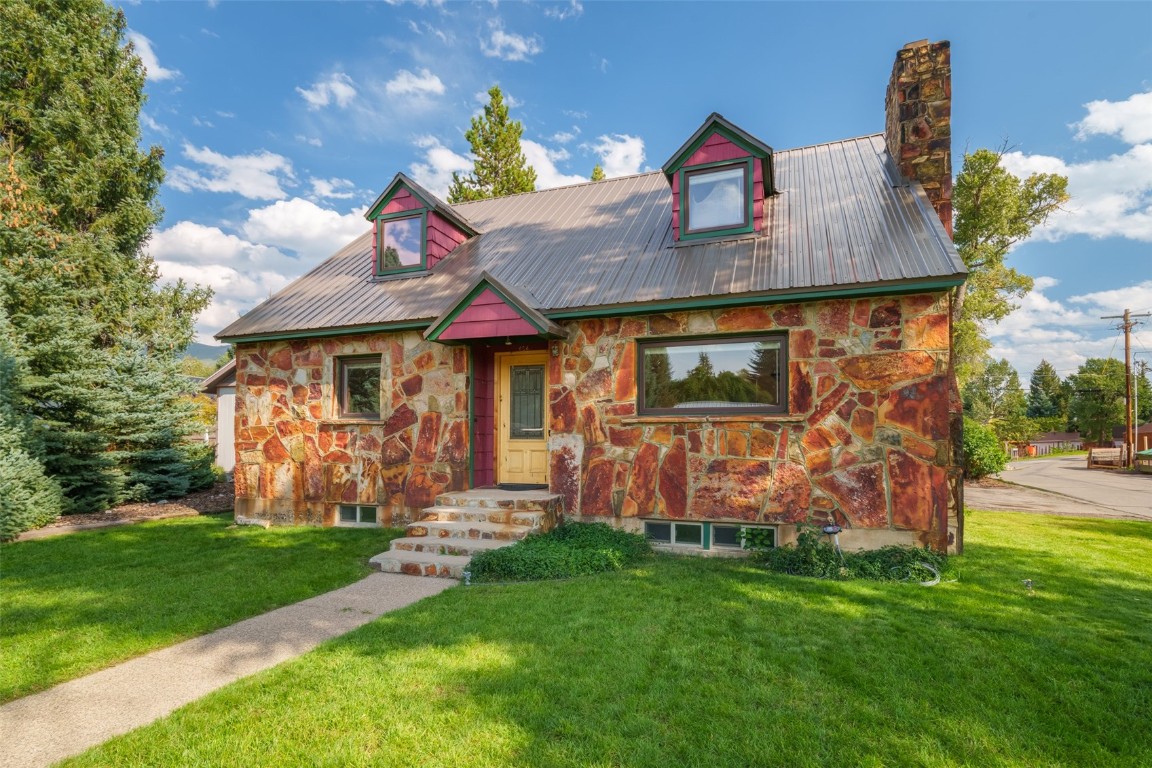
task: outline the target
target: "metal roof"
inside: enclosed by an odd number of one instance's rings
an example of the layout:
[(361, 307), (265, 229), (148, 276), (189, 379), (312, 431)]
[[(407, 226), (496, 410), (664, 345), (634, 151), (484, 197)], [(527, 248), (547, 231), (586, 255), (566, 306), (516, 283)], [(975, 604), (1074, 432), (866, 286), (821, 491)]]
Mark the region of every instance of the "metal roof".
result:
[(399, 325), (423, 328), (450, 308), (485, 272), (530, 299), (542, 313), (555, 319), (580, 312), (614, 314), (710, 300), (717, 303), (780, 300), (808, 293), (907, 290), (920, 285), (954, 285), (963, 280), (965, 269), (921, 186), (902, 179), (889, 157), (880, 134), (774, 153), (778, 194), (766, 199), (763, 233), (679, 245), (672, 240), (671, 192), (661, 171), (457, 205), (453, 208), (482, 232), (455, 249), (428, 274), (374, 279), (371, 232), (366, 233), (217, 334), (221, 340), (318, 335), (336, 329), (365, 329)]

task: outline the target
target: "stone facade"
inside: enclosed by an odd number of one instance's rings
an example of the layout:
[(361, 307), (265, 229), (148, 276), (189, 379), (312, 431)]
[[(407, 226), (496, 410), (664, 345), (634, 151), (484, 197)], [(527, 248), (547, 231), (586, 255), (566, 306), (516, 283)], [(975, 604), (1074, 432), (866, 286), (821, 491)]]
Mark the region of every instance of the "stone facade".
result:
[[(333, 339), (237, 344), (237, 462), (235, 475), (237, 516), (260, 519), (279, 524), (333, 525), (339, 504), (378, 505), (380, 521), (387, 526), (412, 521), (442, 493), (468, 487), (468, 350), (425, 341), (418, 332), (350, 336)], [(338, 358), (366, 354), (381, 355), (381, 418), (374, 420), (337, 419), (334, 386)]]
[[(845, 546), (877, 546), (892, 542), (915, 542), (942, 548), (954, 546), (960, 520), (949, 504), (949, 475), (953, 460), (949, 426), (951, 378), (949, 354), (949, 305), (946, 293), (865, 299), (849, 299), (572, 322), (549, 370), (551, 489), (563, 495), (566, 507), (587, 520), (605, 520), (638, 529), (641, 517), (790, 524), (805, 522), (841, 524)], [(789, 413), (776, 416), (644, 417), (637, 416), (636, 341), (651, 337), (786, 330), (788, 334)], [(794, 527), (781, 526), (781, 541), (787, 541)]]
[[(568, 321), (567, 339), (553, 341), (548, 374), (551, 491), (562, 495), (566, 515), (638, 529), (646, 517), (781, 524), (780, 541), (787, 542), (798, 522), (840, 523), (845, 546), (875, 546), (898, 541), (952, 548), (958, 540), (958, 506), (949, 503), (949, 480), (954, 471), (950, 422), (949, 302), (946, 292)], [(425, 341), (417, 331), (241, 345), (237, 349), (237, 515), (282, 524), (333, 525), (339, 503), (377, 505), (383, 525), (414, 522), (439, 494), (469, 487), (469, 348)], [(782, 330), (788, 333), (788, 413), (776, 415), (639, 416), (637, 412), (637, 339)], [(382, 363), (382, 413), (378, 420), (337, 419), (333, 382), (339, 357), (379, 353)]]

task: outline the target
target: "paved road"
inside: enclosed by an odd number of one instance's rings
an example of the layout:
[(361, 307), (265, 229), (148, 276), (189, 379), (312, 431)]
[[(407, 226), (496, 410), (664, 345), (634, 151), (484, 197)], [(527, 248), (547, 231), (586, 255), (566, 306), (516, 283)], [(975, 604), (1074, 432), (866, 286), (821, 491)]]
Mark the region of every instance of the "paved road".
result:
[(1094, 506), (1113, 511), (1127, 517), (1152, 520), (1152, 474), (1135, 474), (1105, 470), (1087, 470), (1085, 457), (1071, 456), (1012, 462), (1000, 476), (1005, 481), (1019, 485), (1068, 496)]

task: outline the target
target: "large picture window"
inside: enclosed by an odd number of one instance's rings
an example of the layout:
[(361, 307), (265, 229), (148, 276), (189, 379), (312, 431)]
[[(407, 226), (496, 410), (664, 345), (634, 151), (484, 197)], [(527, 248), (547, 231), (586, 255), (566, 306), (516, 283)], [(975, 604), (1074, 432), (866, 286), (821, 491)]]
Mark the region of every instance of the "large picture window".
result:
[(685, 234), (721, 234), (744, 231), (751, 227), (749, 199), (749, 166), (746, 162), (735, 165), (686, 171), (684, 181)]
[(787, 410), (786, 352), (787, 338), (785, 334), (766, 334), (753, 336), (665, 341), (647, 341), (638, 343), (639, 368), (638, 409), (641, 414), (687, 415), (692, 414), (781, 413)]
[(343, 418), (353, 418), (374, 419), (380, 416), (381, 360), (379, 356), (344, 358), (337, 360), (337, 395), (339, 416)]

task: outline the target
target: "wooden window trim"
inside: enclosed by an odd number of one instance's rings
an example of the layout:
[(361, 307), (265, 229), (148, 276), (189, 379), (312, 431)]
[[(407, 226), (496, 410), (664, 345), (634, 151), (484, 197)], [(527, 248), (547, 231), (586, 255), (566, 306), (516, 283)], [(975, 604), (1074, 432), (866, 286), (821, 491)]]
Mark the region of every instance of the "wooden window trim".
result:
[(358, 364), (373, 363), (380, 369), (379, 378), (382, 390), (383, 374), (382, 355), (357, 355), (336, 358), (334, 376), (336, 399), (335, 407), (337, 419), (344, 421), (352, 420), (369, 421), (379, 421), (381, 416), (380, 411), (380, 404), (381, 394), (378, 390), (377, 412), (354, 412), (345, 410), (349, 400), (346, 375), (348, 370)]

